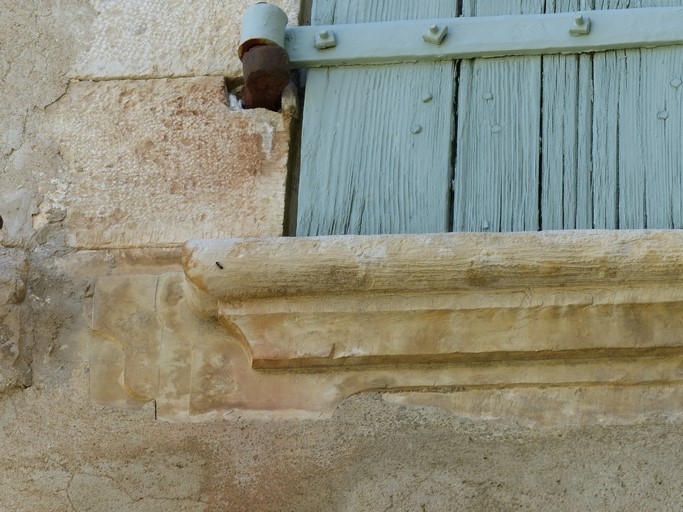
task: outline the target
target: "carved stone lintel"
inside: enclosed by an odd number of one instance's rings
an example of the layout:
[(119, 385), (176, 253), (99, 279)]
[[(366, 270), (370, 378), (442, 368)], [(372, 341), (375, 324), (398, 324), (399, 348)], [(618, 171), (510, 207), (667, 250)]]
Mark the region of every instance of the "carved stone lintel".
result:
[(189, 242), (185, 248), (184, 267), (191, 303), (202, 316), (215, 316), (244, 342), (250, 354), (254, 368), (309, 368), (397, 364), (472, 363), (518, 360), (561, 360), (644, 355), (658, 350), (683, 351), (683, 234), (675, 231), (553, 232), (501, 234), (456, 233), (439, 235), (239, 239)]
[[(580, 412), (585, 423), (594, 418), (631, 418), (643, 414), (683, 412), (679, 398), (683, 367), (683, 232), (584, 232), (354, 237), (239, 239), (189, 242), (185, 248), (183, 273), (171, 271), (158, 275), (101, 275), (95, 289), (91, 351), (91, 390), (95, 399), (109, 405), (138, 406), (154, 398), (160, 418), (195, 421), (219, 416), (327, 417), (344, 398), (361, 391), (380, 390), (384, 392), (466, 390), (473, 395), (406, 397), (406, 403), (436, 403), (464, 414), (476, 414), (475, 396), (508, 397), (541, 396), (561, 424), (568, 410)], [(613, 396), (618, 386), (620, 400), (608, 404), (605, 397)], [(651, 401), (663, 388), (668, 398)]]

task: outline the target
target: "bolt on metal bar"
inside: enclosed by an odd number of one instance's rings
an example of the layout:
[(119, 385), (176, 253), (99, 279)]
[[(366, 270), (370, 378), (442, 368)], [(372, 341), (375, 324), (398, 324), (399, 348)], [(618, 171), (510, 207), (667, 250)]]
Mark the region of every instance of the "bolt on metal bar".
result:
[[(586, 11), (570, 13), (439, 19), (287, 28), (285, 34), (285, 49), (288, 53), (292, 68), (453, 60), (466, 58), (596, 52), (617, 49), (651, 47), (683, 44), (683, 7)], [(322, 33), (333, 34), (335, 44), (321, 44)]]

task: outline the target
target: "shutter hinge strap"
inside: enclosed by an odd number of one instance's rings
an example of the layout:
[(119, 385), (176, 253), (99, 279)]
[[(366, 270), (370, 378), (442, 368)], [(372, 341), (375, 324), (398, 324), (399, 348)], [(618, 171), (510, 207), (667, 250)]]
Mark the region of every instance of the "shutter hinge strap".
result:
[(663, 46), (683, 44), (683, 7), (600, 10), (567, 13), (454, 18), (296, 27), (286, 28), (282, 15), (278, 19), (279, 26), (260, 18), (254, 10), (263, 13), (278, 7), (262, 3), (254, 6), (245, 14), (240, 53), (254, 40), (268, 41), (283, 47), (287, 52), (292, 68), (441, 61), (469, 58), (594, 52), (619, 49)]

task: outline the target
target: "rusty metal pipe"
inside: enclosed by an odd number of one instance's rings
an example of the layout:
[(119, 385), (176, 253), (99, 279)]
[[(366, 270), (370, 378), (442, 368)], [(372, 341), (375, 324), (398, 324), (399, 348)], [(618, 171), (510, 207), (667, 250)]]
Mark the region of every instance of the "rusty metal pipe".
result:
[(249, 8), (244, 15), (240, 44), (238, 48), (238, 54), (242, 62), (245, 82), (243, 98), (243, 104), (245, 108), (266, 108), (270, 110), (280, 110), (282, 93), (290, 78), (289, 69), (290, 63), (287, 53), (284, 48), (285, 30), (288, 21), (285, 13), (278, 7), (261, 1)]
[(277, 45), (256, 45), (248, 49), (242, 56), (242, 60), (245, 83), (242, 101), (245, 108), (264, 108), (275, 111), (279, 110), (281, 105), (282, 92), (288, 84), (290, 79), (289, 60), (286, 51)]

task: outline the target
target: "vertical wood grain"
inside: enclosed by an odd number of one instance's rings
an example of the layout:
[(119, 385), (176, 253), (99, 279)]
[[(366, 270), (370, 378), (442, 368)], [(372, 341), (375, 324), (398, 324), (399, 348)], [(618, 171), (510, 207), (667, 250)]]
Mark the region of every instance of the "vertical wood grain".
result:
[[(408, 233), (441, 232), (448, 230), (450, 213), (451, 149), (453, 133), (454, 63), (448, 62), (374, 66), (360, 66), (309, 70), (307, 79), (302, 138), (300, 180), (298, 200), (297, 235)], [(314, 24), (350, 23), (457, 16), (455, 0), (315, 0), (312, 13)]]
[[(462, 60), (460, 71), (454, 188), (454, 231), (504, 231), (537, 230), (539, 226), (538, 196), (539, 180), (541, 85), (541, 56)], [(463, 5), (463, 16), (480, 16), (543, 13), (544, 0), (464, 0)]]
[(619, 124), (619, 92), (620, 82), (619, 78), (623, 64), (617, 52), (604, 52), (595, 55), (593, 61), (594, 68), (593, 137), (592, 157), (593, 163), (593, 227), (601, 229), (618, 229), (618, 194)]
[[(566, 229), (589, 229), (593, 227), (592, 196), (592, 161), (591, 156), (592, 138), (592, 101), (593, 83), (591, 55), (543, 55), (542, 100), (542, 118), (541, 137), (542, 141), (541, 190), (541, 229), (547, 230)], [(545, 8), (546, 13), (581, 11), (592, 9), (592, 0), (547, 0)]]
[[(681, 112), (683, 90), (677, 80), (683, 80), (683, 49), (673, 46), (653, 49), (640, 49), (613, 51), (596, 54), (594, 58), (595, 98), (594, 103), (593, 150), (595, 227), (613, 229), (658, 228), (683, 228), (683, 188), (681, 178), (683, 171), (683, 122)], [(680, 0), (595, 0), (595, 9), (681, 6)]]
[[(546, 229), (683, 228), (683, 48), (668, 48), (608, 51), (595, 54), (465, 60), (460, 65), (457, 112), (456, 158), (453, 179), (453, 229), (467, 231), (508, 231)], [(298, 234), (381, 233), (412, 233), (448, 230), (451, 144), (455, 69), (452, 64), (409, 64), (405, 65), (312, 70), (309, 74), (304, 117)], [(420, 2), (412, 0), (314, 0), (313, 23), (326, 24), (453, 16), (456, 0)], [(680, 6), (680, 0), (464, 0), (463, 15), (478, 16), (623, 8)], [(427, 91), (434, 97), (428, 104), (418, 100)]]

